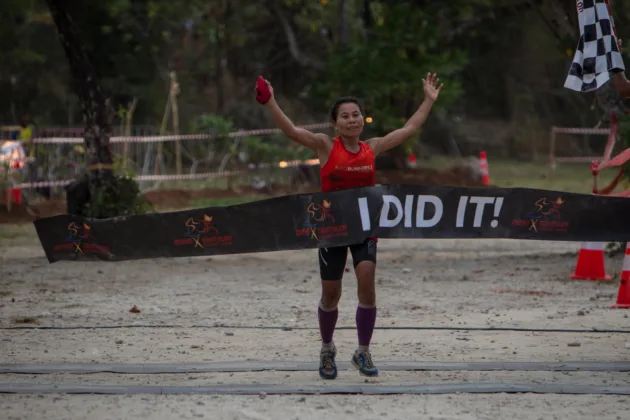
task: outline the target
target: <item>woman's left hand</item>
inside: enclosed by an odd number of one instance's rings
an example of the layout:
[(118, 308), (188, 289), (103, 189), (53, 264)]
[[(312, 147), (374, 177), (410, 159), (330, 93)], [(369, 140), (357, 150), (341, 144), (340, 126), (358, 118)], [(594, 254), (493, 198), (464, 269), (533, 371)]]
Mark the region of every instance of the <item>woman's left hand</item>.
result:
[(443, 86), (443, 83), (439, 85), (439, 79), (435, 73), (431, 74), (432, 73), (427, 73), (427, 75), (423, 82), (425, 98), (429, 99), (433, 101), (437, 100), (439, 93)]

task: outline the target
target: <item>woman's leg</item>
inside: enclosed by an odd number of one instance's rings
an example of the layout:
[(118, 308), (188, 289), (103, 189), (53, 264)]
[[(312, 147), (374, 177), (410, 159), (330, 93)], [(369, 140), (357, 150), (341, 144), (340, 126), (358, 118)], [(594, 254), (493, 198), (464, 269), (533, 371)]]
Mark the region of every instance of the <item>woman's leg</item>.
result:
[(333, 248), (325, 248), (319, 249), (319, 259), (321, 283), (321, 297), (318, 306), (318, 317), (322, 346), (320, 354), (320, 360), (319, 375), (324, 379), (335, 379), (337, 375), (337, 369), (335, 361), (336, 354), (336, 350), (333, 339), (333, 335), (338, 317), (338, 303), (340, 299), (342, 290), (342, 279), (347, 257), (347, 247), (337, 247)]
[(351, 248), (357, 281), (358, 304), (356, 314), (356, 321), (358, 341), (358, 347), (353, 356), (352, 361), (353, 365), (358, 368), (363, 375), (370, 376), (378, 376), (378, 371), (372, 361), (370, 349), (369, 348), (373, 333), (377, 314), (375, 286), (376, 254), (377, 244), (375, 239), (368, 239), (363, 244), (352, 246)]

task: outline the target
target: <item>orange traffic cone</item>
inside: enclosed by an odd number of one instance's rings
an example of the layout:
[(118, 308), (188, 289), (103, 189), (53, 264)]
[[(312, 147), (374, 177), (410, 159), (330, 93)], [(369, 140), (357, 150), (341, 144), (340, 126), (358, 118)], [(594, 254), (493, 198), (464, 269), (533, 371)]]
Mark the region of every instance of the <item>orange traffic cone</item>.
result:
[(411, 153), (411, 154), (409, 157), (409, 166), (413, 168), (415, 168), (417, 164), (417, 158), (415, 154), (416, 153)]
[(605, 243), (599, 242), (583, 242), (578, 255), (577, 263), (574, 274), (570, 277), (573, 279), (596, 280), (611, 280), (611, 276), (606, 274), (605, 270), (604, 247)]
[(617, 300), (615, 304), (611, 305), (611, 308), (630, 308), (630, 241), (626, 247), (625, 254), (623, 262), (623, 266), (621, 274), (620, 284), (618, 292)]
[(487, 155), (485, 151), (481, 151), (480, 154), (480, 169), (482, 176), (482, 181), (484, 186), (488, 186), (490, 181), (489, 176), (488, 163), (487, 159)]

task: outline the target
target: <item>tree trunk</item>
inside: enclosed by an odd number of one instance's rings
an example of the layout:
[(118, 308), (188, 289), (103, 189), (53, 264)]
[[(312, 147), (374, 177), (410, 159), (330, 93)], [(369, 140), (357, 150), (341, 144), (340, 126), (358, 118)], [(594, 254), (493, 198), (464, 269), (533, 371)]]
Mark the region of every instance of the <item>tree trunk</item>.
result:
[(67, 213), (95, 218), (107, 218), (128, 215), (145, 211), (146, 207), (138, 198), (139, 190), (137, 185), (133, 180), (115, 177), (113, 171), (113, 155), (109, 142), (111, 134), (111, 126), (114, 115), (104, 97), (99, 86), (95, 68), (82, 43), (79, 30), (69, 13), (73, 0), (46, 0), (57, 29), (59, 38), (67, 57), (82, 111), (84, 126), (85, 160), (88, 172), (66, 187), (67, 195)]
[(89, 57), (82, 44), (79, 34), (79, 30), (69, 13), (70, 0), (46, 0), (57, 28), (59, 38), (67, 57), (75, 84), (75, 89), (80, 101), (84, 123), (85, 156), (91, 178), (100, 176), (105, 172), (111, 173), (113, 158), (109, 142), (111, 131), (111, 123), (106, 104), (98, 83), (96, 72)]

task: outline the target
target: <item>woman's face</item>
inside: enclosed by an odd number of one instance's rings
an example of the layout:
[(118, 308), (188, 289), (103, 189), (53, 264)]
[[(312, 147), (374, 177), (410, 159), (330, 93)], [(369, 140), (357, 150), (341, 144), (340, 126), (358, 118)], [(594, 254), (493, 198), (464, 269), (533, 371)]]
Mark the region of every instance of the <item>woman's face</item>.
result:
[(354, 103), (344, 103), (339, 106), (335, 126), (341, 136), (348, 138), (358, 138), (363, 130), (364, 124), (364, 118), (358, 105)]

